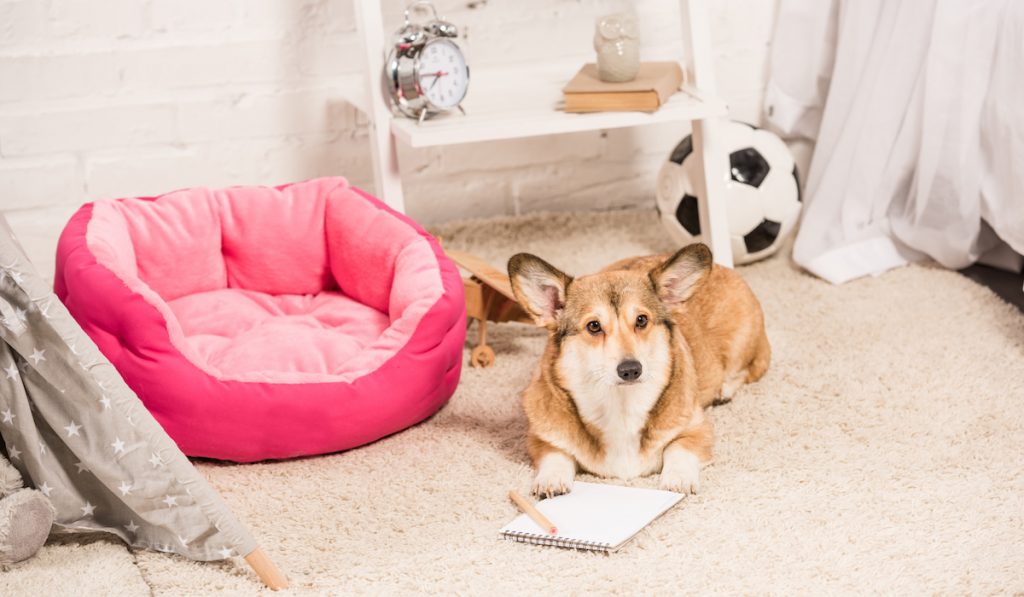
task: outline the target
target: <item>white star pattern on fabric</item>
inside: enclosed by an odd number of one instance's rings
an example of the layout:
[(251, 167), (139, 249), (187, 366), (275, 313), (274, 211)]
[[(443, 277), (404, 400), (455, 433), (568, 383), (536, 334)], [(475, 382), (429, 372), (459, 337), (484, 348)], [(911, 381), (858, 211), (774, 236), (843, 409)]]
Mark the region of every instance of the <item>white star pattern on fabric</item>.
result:
[(111, 402), (109, 398), (105, 395), (104, 394), (102, 398), (99, 402), (103, 405), (105, 411), (106, 410), (110, 408), (111, 408)]
[(73, 436), (80, 436), (79, 430), (83, 427), (81, 425), (77, 425), (73, 420), (69, 425), (64, 427), (67, 433), (67, 437), (69, 438)]
[(14, 280), (15, 283), (19, 284), (23, 284), (23, 277), (21, 273), (17, 271), (10, 271), (9, 273), (10, 277)]
[(45, 354), (45, 350), (34, 349), (33, 353), (28, 357), (34, 361), (34, 364), (38, 365), (41, 361), (45, 361), (46, 359), (44, 355)]
[(114, 443), (110, 444), (114, 451), (115, 455), (125, 453), (125, 445), (123, 441), (117, 436)]
[(83, 513), (83, 516), (93, 516), (96, 506), (93, 506), (88, 500), (81, 509)]
[(130, 520), (129, 524), (124, 527), (128, 531), (133, 534), (140, 528), (139, 525), (135, 524), (133, 520)]
[(79, 351), (78, 351), (75, 343), (70, 343), (68, 347), (69, 349), (72, 353), (73, 354), (77, 356), (79, 355)]
[(177, 537), (178, 540), (182, 545), (187, 547), (188, 543), (188, 541), (186, 537), (179, 535)]
[(41, 456), (45, 456), (47, 452), (47, 447), (45, 443), (40, 442), (40, 454)]
[(11, 379), (15, 378), (18, 374), (18, 369), (16, 364), (13, 361), (10, 366), (4, 369), (5, 374), (7, 379)]
[(123, 496), (130, 495), (132, 488), (132, 484), (126, 481), (123, 481), (118, 488), (121, 492)]
[(16, 448), (16, 446), (12, 446), (8, 448), (8, 454), (11, 460), (16, 460), (20, 459), (21, 451)]
[(155, 467), (160, 467), (164, 465), (164, 461), (160, 455), (154, 452), (149, 460), (149, 462)]
[(77, 462), (75, 465), (78, 469), (77, 473), (82, 473), (83, 471), (87, 471), (89, 470), (85, 464), (81, 462)]
[(13, 420), (16, 416), (9, 408), (1, 413), (3, 416), (2, 423), (8, 423), (13, 424)]
[(52, 305), (48, 302), (46, 305), (40, 308), (39, 309), (40, 314), (46, 319), (50, 319), (52, 317), (51, 316), (48, 312), (50, 308)]
[(176, 501), (177, 500), (177, 496), (166, 495), (162, 502), (166, 504), (168, 508), (178, 505)]
[(217, 551), (222, 558), (228, 558), (233, 556), (234, 550), (228, 547), (225, 547)]
[(20, 328), (27, 323), (26, 311), (19, 308), (15, 307), (12, 313), (3, 317), (3, 324), (11, 329)]
[(41, 483), (37, 489), (47, 497), (50, 498), (53, 488), (49, 486), (46, 482)]

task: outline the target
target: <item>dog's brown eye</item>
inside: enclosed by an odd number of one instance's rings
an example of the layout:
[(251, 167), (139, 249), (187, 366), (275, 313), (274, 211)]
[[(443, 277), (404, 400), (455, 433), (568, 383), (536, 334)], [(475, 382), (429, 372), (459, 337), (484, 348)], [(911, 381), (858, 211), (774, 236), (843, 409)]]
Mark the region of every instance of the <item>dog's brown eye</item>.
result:
[(602, 331), (601, 324), (597, 321), (591, 321), (586, 324), (586, 328), (590, 334), (596, 335)]
[(648, 323), (648, 317), (645, 315), (639, 315), (636, 320), (636, 327), (641, 329), (646, 327)]

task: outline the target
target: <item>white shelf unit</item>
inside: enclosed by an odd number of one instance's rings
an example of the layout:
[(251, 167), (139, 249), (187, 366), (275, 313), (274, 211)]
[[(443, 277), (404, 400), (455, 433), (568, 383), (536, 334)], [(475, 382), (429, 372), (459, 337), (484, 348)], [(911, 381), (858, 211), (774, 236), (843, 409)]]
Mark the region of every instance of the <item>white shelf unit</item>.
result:
[(693, 122), (694, 155), (700, 160), (701, 180), (697, 181), (701, 230), (706, 243), (711, 247), (716, 263), (732, 267), (732, 255), (723, 196), (728, 155), (719, 150), (718, 123), (727, 113), (727, 106), (717, 97), (710, 45), (706, 0), (679, 0), (682, 32), (681, 41), (686, 60), (687, 85), (655, 113), (619, 112), (572, 114), (561, 111), (562, 87), (581, 65), (577, 62), (471, 68), (470, 90), (464, 103), (466, 115), (455, 113), (436, 117), (422, 123), (392, 114), (379, 82), (390, 37), (384, 32), (380, 0), (355, 0), (357, 25), (364, 55), (364, 72), (343, 82), (348, 100), (367, 115), (370, 124), (376, 192), (393, 209), (405, 211), (396, 147), (399, 142), (415, 148), (637, 126), (660, 123)]

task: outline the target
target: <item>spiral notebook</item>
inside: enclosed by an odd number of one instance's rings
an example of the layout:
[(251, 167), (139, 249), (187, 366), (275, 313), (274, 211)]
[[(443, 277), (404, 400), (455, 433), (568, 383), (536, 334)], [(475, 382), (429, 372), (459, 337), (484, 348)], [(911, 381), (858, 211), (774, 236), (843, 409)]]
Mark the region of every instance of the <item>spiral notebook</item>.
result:
[(615, 552), (650, 523), (682, 499), (683, 495), (669, 491), (580, 482), (576, 481), (570, 493), (540, 501), (536, 506), (558, 529), (558, 535), (549, 534), (523, 513), (500, 530), (500, 536), (507, 540), (535, 544), (607, 552)]

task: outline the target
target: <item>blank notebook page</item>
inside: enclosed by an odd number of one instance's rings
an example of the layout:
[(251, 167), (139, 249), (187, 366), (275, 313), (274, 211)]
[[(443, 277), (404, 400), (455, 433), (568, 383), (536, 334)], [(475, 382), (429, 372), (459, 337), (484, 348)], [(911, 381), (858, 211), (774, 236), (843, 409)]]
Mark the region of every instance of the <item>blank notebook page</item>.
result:
[(603, 551), (616, 551), (627, 541), (682, 498), (682, 494), (668, 491), (579, 482), (575, 482), (569, 494), (543, 500), (536, 507), (557, 526), (558, 535), (549, 534), (525, 514), (522, 514), (500, 530), (502, 538), (529, 543)]

